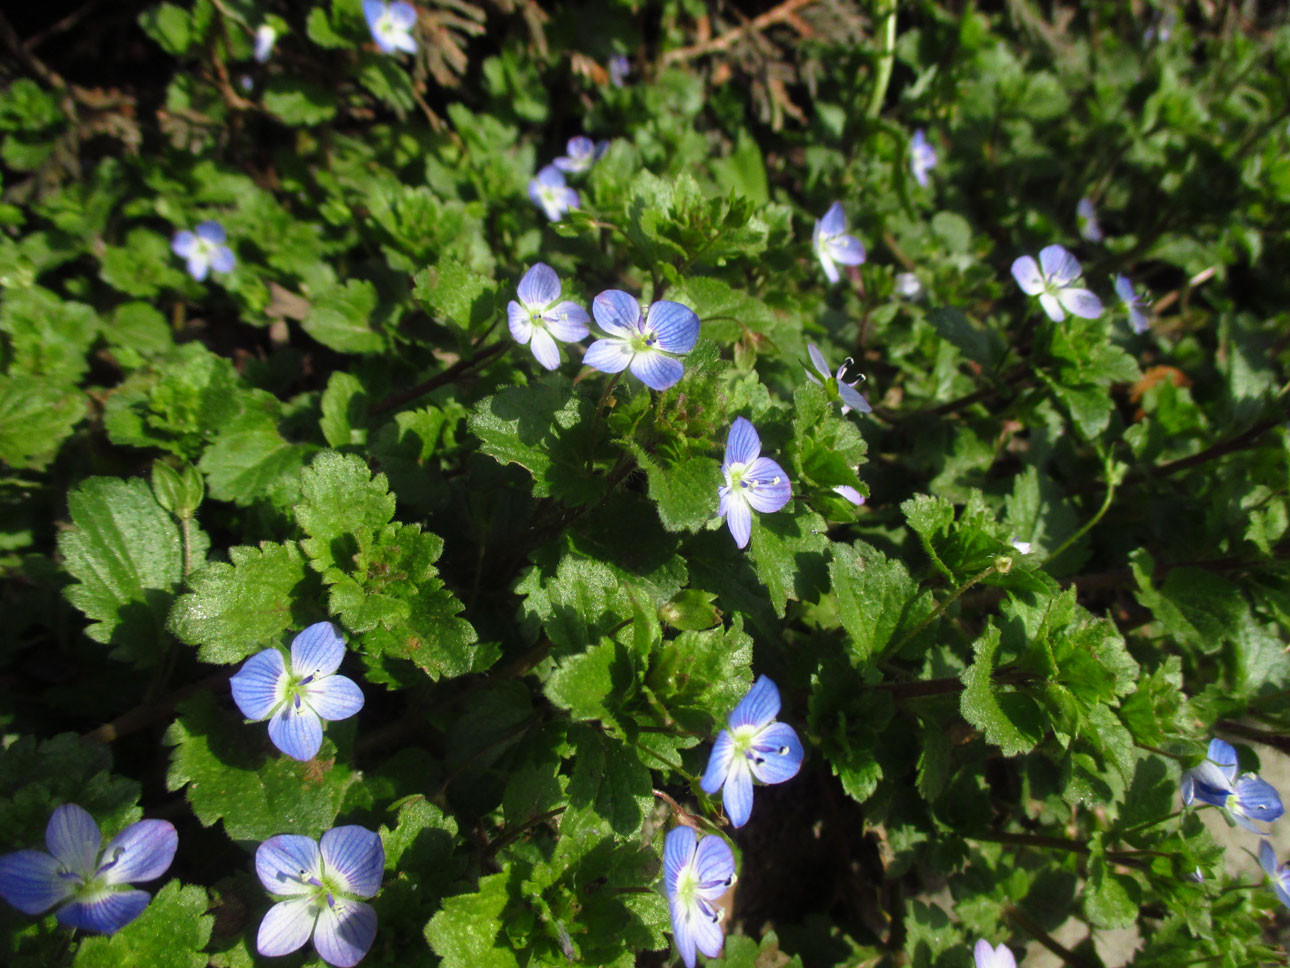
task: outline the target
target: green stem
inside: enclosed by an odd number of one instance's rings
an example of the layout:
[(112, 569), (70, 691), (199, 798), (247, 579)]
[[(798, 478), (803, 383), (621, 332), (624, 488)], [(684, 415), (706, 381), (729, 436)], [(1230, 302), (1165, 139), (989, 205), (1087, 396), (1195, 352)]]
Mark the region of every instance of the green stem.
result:
[(970, 579), (964, 584), (958, 588), (930, 614), (916, 625), (899, 640), (896, 645), (883, 651), (891, 654), (896, 654), (911, 640), (919, 633), (933, 622), (940, 618), (948, 608), (952, 604), (967, 591), (996, 570), (995, 565), (992, 565)]
[(888, 0), (885, 18), (881, 26), (882, 46), (875, 76), (875, 85), (866, 112), (866, 118), (877, 118), (881, 110), (893, 72), (896, 34), (897, 0)]
[(1043, 566), (1047, 566), (1087, 533), (1099, 522), (1109, 509), (1114, 497), (1116, 489), (1116, 483), (1112, 475), (1112, 459), (1109, 449), (1103, 456), (1103, 474), (1106, 481), (1106, 491), (1102, 504), (1098, 510), (1092, 517), (1053, 552), (1044, 559)]
[(1165, 816), (1141, 822), (1117, 832), (1117, 837), (1122, 838), (1139, 830), (1151, 827), (1168, 821), (1181, 815), (1183, 811), (1180, 809)]
[(1064, 963), (1071, 968), (1089, 968), (1089, 962), (1075, 952), (1063, 946), (1052, 937), (1035, 921), (1015, 905), (1007, 904), (1003, 910), (1004, 915)]
[(616, 372), (607, 385), (598, 402), (591, 429), (589, 434), (590, 444), (587, 466), (588, 472), (593, 467), (597, 434), (607, 400), (621, 377), (623, 371)]

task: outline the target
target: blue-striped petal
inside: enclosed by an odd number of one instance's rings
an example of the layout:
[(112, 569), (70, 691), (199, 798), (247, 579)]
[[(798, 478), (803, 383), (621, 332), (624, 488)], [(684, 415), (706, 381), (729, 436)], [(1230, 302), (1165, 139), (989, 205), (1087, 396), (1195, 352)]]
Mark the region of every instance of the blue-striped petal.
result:
[(129, 826), (109, 842), (103, 853), (98, 873), (103, 882), (115, 885), (152, 880), (164, 874), (171, 864), (177, 849), (178, 840), (176, 828), (166, 820), (146, 819)]
[(285, 662), (280, 651), (275, 648), (268, 648), (249, 658), (238, 672), (229, 679), (233, 698), (241, 713), (248, 719), (257, 721), (269, 717), (284, 698), (283, 688), (287, 679)]
[(112, 934), (138, 917), (146, 908), (152, 896), (143, 890), (111, 891), (93, 900), (74, 902), (58, 910), (55, 915), (58, 922), (67, 927)]
[(730, 714), (728, 721), (732, 730), (747, 726), (760, 730), (775, 719), (781, 707), (781, 699), (776, 685), (767, 676), (763, 675), (758, 678), (745, 696)]
[(0, 897), (24, 914), (39, 915), (71, 895), (78, 883), (72, 878), (58, 876), (62, 866), (58, 860), (45, 851), (35, 850), (24, 850), (0, 856)]
[(375, 910), (367, 903), (336, 898), (334, 904), (320, 910), (314, 932), (314, 945), (321, 959), (338, 968), (351, 968), (364, 957), (372, 945), (377, 929), (377, 916)]
[(728, 434), (722, 468), (728, 468), (736, 464), (748, 464), (756, 460), (760, 454), (761, 442), (756, 430), (748, 420), (742, 417), (737, 417), (731, 426)]
[(690, 863), (696, 848), (696, 835), (693, 829), (687, 826), (676, 826), (665, 836), (664, 855), (665, 891), (669, 898), (674, 897), (679, 879), (684, 868)]
[(306, 882), (311, 878), (322, 879), (321, 854), (319, 845), (309, 837), (293, 834), (282, 834), (271, 837), (258, 846), (255, 859), (256, 871), (263, 886), (272, 894), (282, 896), (297, 896), (309, 893), (314, 889)]
[(88, 879), (92, 876), (101, 843), (101, 834), (98, 826), (91, 815), (77, 804), (60, 805), (51, 816), (46, 829), (46, 845), (50, 853), (61, 862), (71, 872)]
[(763, 513), (773, 513), (783, 508), (792, 497), (791, 485), (783, 468), (770, 458), (758, 457), (744, 472), (742, 480), (747, 486), (744, 490), (744, 496), (753, 509)]
[(574, 342), (586, 338), (589, 333), (588, 324), (590, 317), (584, 308), (573, 302), (567, 300), (559, 303), (542, 314), (542, 318), (547, 323), (547, 328), (554, 337), (564, 342)]
[(345, 641), (336, 626), (327, 620), (309, 626), (297, 635), (291, 644), (291, 659), (292, 673), (301, 679), (308, 676), (321, 677), (334, 673), (339, 667), (345, 653)]
[(385, 863), (385, 852), (379, 835), (361, 826), (347, 825), (330, 829), (321, 836), (320, 852), (325, 872), (338, 880), (343, 891), (362, 897), (371, 897), (380, 889)]
[(322, 738), (321, 718), (306, 704), (293, 700), (284, 704), (269, 721), (268, 731), (270, 739), (278, 749), (297, 760), (304, 761), (312, 759), (320, 749)]
[(734, 751), (734, 739), (729, 731), (721, 729), (715, 741), (700, 785), (702, 790), (710, 795), (715, 794), (723, 785), (730, 766)]
[(747, 766), (747, 759), (737, 756), (732, 762), (724, 784), (722, 796), (723, 804), (732, 825), (737, 828), (743, 826), (750, 817), (753, 799), (753, 788), (751, 774)]
[(661, 392), (675, 385), (684, 376), (684, 365), (679, 361), (656, 351), (646, 350), (634, 354), (629, 365), (631, 373), (652, 389)]
[(751, 530), (751, 510), (742, 494), (728, 493), (725, 500), (725, 516), (727, 525), (738, 548), (745, 548), (749, 542)]
[(277, 903), (267, 912), (260, 925), (257, 936), (257, 951), (262, 955), (272, 957), (288, 954), (297, 950), (307, 942), (313, 930), (318, 913), (312, 898), (308, 897), (299, 897)]
[(713, 835), (705, 836), (699, 843), (694, 858), (694, 865), (699, 881), (698, 895), (706, 899), (713, 900), (719, 899), (733, 883), (735, 878), (735, 864), (733, 854), (730, 847), (723, 838)]
[(541, 311), (559, 298), (561, 290), (559, 279), (554, 270), (547, 264), (538, 262), (528, 269), (518, 284), (517, 291), (520, 302), (528, 309)]
[(803, 748), (794, 730), (785, 723), (774, 722), (758, 733), (753, 742), (754, 758), (749, 761), (750, 769), (759, 781), (766, 784), (781, 783), (795, 776), (800, 769), (804, 755)]
[(627, 338), (639, 334), (640, 306), (636, 299), (624, 291), (611, 289), (603, 291), (594, 298), (592, 305), (592, 312), (598, 325), (606, 332), (620, 338)]
[(825, 237), (832, 237), (845, 232), (847, 225), (846, 215), (840, 202), (834, 201), (822, 218), (818, 221), (819, 233)]
[(669, 353), (684, 354), (693, 349), (699, 334), (700, 320), (693, 310), (679, 303), (667, 300), (660, 300), (650, 305), (646, 322), (647, 329), (655, 334), (658, 348)]
[(1042, 271), (1047, 281), (1057, 286), (1065, 286), (1074, 281), (1081, 274), (1081, 268), (1079, 263), (1073, 255), (1062, 246), (1055, 244), (1043, 248), (1039, 254), (1039, 260)]
[(613, 338), (595, 340), (585, 352), (582, 363), (602, 372), (615, 373), (622, 371), (630, 364), (634, 355), (633, 351), (624, 340)]

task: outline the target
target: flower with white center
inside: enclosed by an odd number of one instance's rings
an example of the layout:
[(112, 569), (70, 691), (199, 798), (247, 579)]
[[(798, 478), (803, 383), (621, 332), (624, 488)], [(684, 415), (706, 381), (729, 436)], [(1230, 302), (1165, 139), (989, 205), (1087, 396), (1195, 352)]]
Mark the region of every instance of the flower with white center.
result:
[(1235, 749), (1225, 741), (1215, 738), (1210, 741), (1205, 760), (1196, 767), (1183, 773), (1180, 785), (1180, 792), (1183, 803), (1188, 806), (1197, 800), (1220, 808), (1244, 828), (1255, 833), (1264, 833), (1253, 821), (1269, 823), (1283, 815), (1284, 809), (1278, 793), (1272, 785), (1250, 772), (1237, 778), (1237, 757)]
[(710, 835), (699, 840), (691, 827), (678, 826), (666, 835), (664, 847), (665, 890), (668, 900), (675, 941), (687, 968), (694, 968), (697, 950), (710, 958), (720, 955), (724, 941), (722, 925), (726, 911), (716, 903), (736, 881), (734, 857), (730, 847), (720, 836)]
[(37, 916), (56, 906), (56, 921), (67, 927), (111, 934), (137, 918), (149, 904), (152, 895), (129, 885), (158, 878), (169, 868), (177, 848), (177, 832), (172, 824), (163, 820), (143, 820), (127, 827), (100, 851), (101, 831), (91, 815), (77, 804), (64, 804), (55, 809), (48, 822), (45, 839), (47, 851), (28, 849), (0, 856), (0, 896), (24, 914)]
[(1029, 555), (1033, 546), (1031, 542), (1021, 540), (1015, 536), (1011, 538), (1010, 543), (1017, 552), (1022, 555)]
[(843, 378), (848, 368), (854, 361), (849, 357), (844, 360), (835, 373), (831, 372), (828, 365), (821, 352), (815, 344), (808, 344), (808, 353), (816, 372), (806, 367), (806, 373), (811, 382), (823, 386), (829, 398), (841, 403), (841, 412), (844, 416), (854, 409), (862, 414), (872, 412), (872, 407), (859, 392), (853, 389), (861, 380), (854, 380), (849, 384), (844, 382)]
[(1117, 274), (1115, 278), (1115, 288), (1117, 295), (1127, 311), (1131, 327), (1136, 335), (1144, 333), (1149, 329), (1149, 322), (1145, 311), (1147, 306), (1146, 300), (1135, 292), (1132, 282), (1127, 277)]
[(634, 297), (622, 290), (607, 290), (594, 297), (592, 311), (598, 325), (610, 335), (592, 343), (584, 354), (583, 363), (602, 372), (617, 373), (628, 367), (631, 373), (654, 390), (663, 391), (676, 384), (684, 374), (684, 364), (668, 354), (687, 354), (697, 342), (700, 322), (696, 314), (689, 308), (673, 301), (661, 300), (642, 308)]
[(586, 172), (608, 149), (609, 141), (594, 142), (588, 137), (580, 135), (570, 139), (567, 144), (567, 155), (556, 158), (553, 163), (561, 171), (571, 174), (580, 174)]
[(993, 947), (984, 939), (979, 939), (976, 944), (974, 951), (975, 968), (1016, 968), (1015, 958), (1010, 950), (1002, 942), (997, 948)]
[(187, 270), (192, 278), (198, 281), (204, 280), (210, 269), (223, 273), (231, 272), (237, 263), (232, 251), (226, 244), (226, 233), (221, 224), (211, 220), (198, 225), (194, 231), (182, 230), (177, 232), (172, 240), (172, 252), (187, 260)]
[(813, 244), (820, 262), (830, 282), (836, 282), (841, 278), (836, 264), (852, 266), (864, 263), (866, 254), (864, 246), (855, 236), (846, 234), (847, 220), (840, 202), (834, 202), (821, 219), (816, 220), (813, 235)]
[(409, 4), (400, 0), (388, 4), (380, 0), (363, 0), (363, 11), (373, 39), (377, 46), (383, 53), (389, 54), (399, 51), (414, 53), (418, 47), (411, 33), (417, 21), (417, 11)]
[(548, 165), (543, 167), (529, 183), (529, 195), (531, 200), (540, 207), (551, 221), (559, 221), (568, 210), (579, 208), (579, 197), (576, 191), (567, 187), (564, 176), (555, 165)]
[(728, 729), (721, 730), (715, 742), (700, 787), (710, 795), (721, 789), (723, 804), (733, 826), (740, 827), (749, 819), (752, 807), (754, 778), (764, 784), (777, 784), (791, 779), (799, 771), (804, 755), (802, 746), (792, 727), (774, 720), (780, 709), (780, 695), (774, 683), (767, 676), (760, 676), (746, 695), (728, 716)]
[(513, 300), (508, 303), (507, 309), (510, 332), (517, 342), (529, 345), (536, 360), (548, 370), (555, 370), (560, 364), (560, 353), (555, 341), (575, 342), (589, 335), (588, 323), (590, 318), (586, 310), (571, 301), (560, 301), (561, 288), (557, 273), (546, 264), (539, 262), (526, 271), (517, 288), (518, 302)]
[(1079, 233), (1084, 240), (1094, 243), (1100, 243), (1104, 237), (1097, 219), (1096, 212), (1092, 202), (1088, 197), (1082, 197), (1077, 204), (1076, 211), (1077, 226)]
[(929, 182), (929, 172), (937, 163), (937, 157), (934, 147), (927, 139), (923, 129), (917, 129), (914, 134), (910, 146), (910, 166), (913, 173), (920, 186), (926, 187)]
[(332, 623), (324, 621), (310, 626), (297, 635), (290, 646), (291, 658), (289, 671), (279, 648), (269, 648), (251, 657), (230, 680), (234, 702), (249, 720), (259, 721), (269, 719), (268, 731), (270, 739), (279, 750), (298, 760), (307, 761), (316, 755), (322, 743), (322, 720), (342, 720), (354, 715), (363, 707), (364, 698), (359, 686), (347, 677), (335, 674), (345, 652), (345, 641)]
[(894, 291), (899, 297), (913, 301), (923, 296), (924, 288), (921, 282), (915, 274), (910, 272), (896, 274), (894, 281)]
[(300, 949), (312, 936), (315, 950), (324, 961), (339, 968), (351, 968), (367, 954), (377, 931), (376, 911), (360, 899), (371, 898), (380, 889), (386, 857), (380, 836), (360, 826), (350, 825), (326, 830), (319, 843), (306, 836), (287, 834), (273, 836), (259, 845), (256, 854), (256, 872), (267, 892), (281, 898), (263, 918), (257, 936), (257, 951), (264, 956), (282, 956)]
[(722, 469), (726, 484), (719, 486), (719, 514), (724, 517), (739, 548), (744, 548), (749, 542), (751, 530), (751, 509), (770, 514), (784, 507), (791, 497), (791, 485), (784, 471), (775, 461), (760, 456), (761, 441), (753, 425), (743, 417), (737, 417), (728, 434)]
[(631, 74), (631, 64), (626, 56), (619, 54), (611, 57), (608, 63), (608, 75), (613, 86), (620, 88), (624, 86), (626, 79)]
[(270, 25), (266, 23), (259, 26), (255, 32), (254, 51), (254, 59), (260, 63), (265, 63), (270, 58), (277, 36), (276, 30)]
[(1277, 867), (1275, 853), (1271, 844), (1266, 840), (1261, 840), (1259, 851), (1259, 858), (1262, 867), (1272, 880), (1272, 887), (1278, 898), (1286, 907), (1290, 908), (1290, 864)]
[(1090, 290), (1072, 286), (1082, 272), (1079, 262), (1062, 246), (1054, 244), (1041, 249), (1038, 264), (1032, 256), (1020, 256), (1012, 263), (1011, 272), (1021, 289), (1029, 295), (1037, 295), (1046, 314), (1055, 322), (1063, 322), (1067, 311), (1079, 317), (1090, 319), (1100, 316), (1103, 310), (1100, 300)]

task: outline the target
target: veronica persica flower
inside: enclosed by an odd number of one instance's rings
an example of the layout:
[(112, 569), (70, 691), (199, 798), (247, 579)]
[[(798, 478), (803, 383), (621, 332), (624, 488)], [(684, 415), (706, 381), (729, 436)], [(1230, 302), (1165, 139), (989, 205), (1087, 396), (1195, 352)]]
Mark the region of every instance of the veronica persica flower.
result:
[(607, 70), (611, 83), (616, 87), (623, 87), (627, 78), (631, 72), (631, 66), (627, 57), (620, 54), (610, 57)]
[(1087, 241), (1094, 243), (1100, 243), (1104, 237), (1097, 219), (1096, 211), (1091, 200), (1085, 196), (1077, 202), (1076, 213), (1077, 227), (1080, 235)]
[(622, 290), (605, 290), (593, 299), (592, 312), (597, 323), (610, 337), (595, 340), (586, 351), (582, 362), (602, 372), (617, 373), (626, 369), (652, 389), (662, 391), (676, 384), (683, 377), (684, 365), (673, 356), (688, 353), (697, 341), (700, 323), (696, 314), (686, 306), (667, 300), (656, 301), (643, 309), (635, 298)]
[(785, 472), (775, 461), (760, 456), (761, 441), (753, 425), (743, 417), (737, 417), (728, 434), (722, 469), (726, 483), (718, 488), (719, 514), (724, 517), (738, 547), (743, 548), (748, 544), (751, 528), (751, 509), (767, 514), (780, 510), (791, 497), (791, 485)]
[(266, 23), (259, 26), (255, 32), (254, 51), (254, 59), (260, 63), (265, 63), (270, 58), (277, 36), (276, 30), (270, 25)]
[(816, 220), (813, 235), (813, 244), (821, 264), (830, 282), (837, 282), (840, 277), (837, 264), (853, 266), (863, 263), (866, 255), (864, 246), (855, 236), (846, 234), (847, 220), (840, 202), (834, 202), (827, 211), (822, 219)]
[(664, 847), (665, 890), (668, 900), (675, 941), (687, 968), (694, 968), (697, 949), (709, 958), (718, 956), (722, 951), (724, 909), (715, 903), (736, 881), (734, 857), (730, 847), (721, 837), (712, 834), (699, 840), (691, 827), (677, 826), (666, 835)]
[(528, 269), (517, 287), (518, 302), (511, 300), (507, 307), (509, 328), (513, 337), (521, 344), (528, 344), (536, 360), (548, 370), (555, 370), (560, 364), (560, 353), (555, 341), (574, 342), (587, 337), (589, 316), (586, 310), (571, 301), (560, 301), (561, 288), (558, 276), (548, 265), (538, 262)]
[(979, 939), (976, 944), (974, 951), (975, 968), (1016, 968), (1015, 958), (1010, 950), (1004, 944), (1000, 944), (997, 948), (993, 947), (984, 939)]
[(1266, 840), (1261, 840), (1259, 851), (1260, 864), (1272, 880), (1272, 886), (1279, 900), (1290, 909), (1290, 864), (1277, 867), (1275, 853), (1271, 844)]
[(47, 851), (28, 849), (0, 856), (0, 896), (26, 915), (40, 915), (56, 906), (55, 919), (64, 926), (111, 934), (137, 918), (149, 904), (152, 895), (129, 885), (158, 878), (169, 868), (177, 848), (177, 834), (173, 825), (164, 820), (143, 820), (127, 827), (100, 851), (101, 835), (98, 825), (88, 812), (74, 803), (56, 807), (48, 823), (45, 838)]
[(1054, 244), (1040, 250), (1038, 265), (1033, 257), (1021, 256), (1012, 263), (1011, 272), (1021, 289), (1029, 295), (1037, 295), (1046, 314), (1055, 322), (1063, 322), (1067, 311), (1079, 317), (1091, 319), (1101, 315), (1103, 308), (1099, 298), (1089, 290), (1072, 286), (1082, 272), (1079, 262), (1062, 246)]
[(198, 225), (194, 231), (182, 230), (177, 232), (172, 240), (172, 251), (187, 261), (187, 270), (192, 278), (198, 281), (204, 280), (210, 269), (223, 273), (231, 272), (237, 263), (232, 251), (226, 244), (226, 233), (221, 224), (214, 221), (207, 221)]
[(559, 221), (568, 210), (579, 208), (579, 197), (576, 191), (566, 186), (565, 178), (559, 169), (552, 164), (543, 167), (529, 183), (529, 195), (531, 200), (540, 207), (551, 221)]
[(278, 749), (297, 760), (306, 761), (317, 755), (322, 739), (322, 720), (342, 720), (356, 714), (365, 703), (361, 690), (351, 679), (335, 673), (344, 655), (345, 642), (333, 624), (325, 621), (310, 626), (297, 635), (291, 645), (289, 670), (280, 649), (269, 648), (251, 657), (231, 679), (233, 699), (242, 712), (250, 720), (269, 720), (268, 731), (270, 739)]
[(803, 748), (794, 730), (786, 724), (774, 721), (780, 709), (780, 697), (776, 685), (766, 676), (760, 676), (746, 695), (728, 716), (728, 729), (721, 730), (714, 744), (700, 787), (710, 795), (721, 789), (724, 807), (734, 827), (741, 827), (749, 818), (752, 807), (754, 778), (765, 784), (777, 784), (792, 778), (799, 771), (803, 758)]
[(1189, 805), (1196, 800), (1221, 808), (1245, 829), (1255, 833), (1264, 833), (1254, 822), (1270, 823), (1283, 815), (1284, 809), (1278, 793), (1272, 785), (1250, 772), (1237, 778), (1237, 757), (1235, 749), (1225, 741), (1215, 738), (1210, 742), (1205, 760), (1198, 766), (1184, 773), (1180, 785), (1180, 791), (1183, 803)]
[(380, 50), (388, 54), (398, 51), (415, 53), (417, 46), (411, 32), (417, 21), (416, 10), (406, 2), (385, 3), (380, 0), (363, 0), (363, 12), (373, 39)]
[(359, 826), (334, 827), (323, 834), (319, 843), (306, 836), (287, 834), (273, 836), (258, 846), (255, 870), (267, 892), (283, 898), (267, 912), (258, 931), (257, 950), (262, 956), (282, 956), (300, 949), (312, 936), (315, 950), (324, 961), (339, 968), (349, 968), (359, 962), (369, 950), (377, 930), (376, 910), (361, 900), (374, 896), (380, 888), (386, 856), (379, 835)]
[(806, 368), (807, 378), (816, 384), (824, 387), (830, 399), (838, 401), (841, 405), (841, 412), (844, 416), (854, 409), (862, 413), (872, 412), (872, 407), (854, 387), (861, 381), (857, 379), (849, 384), (843, 381), (843, 377), (852, 362), (851, 357), (844, 360), (835, 373), (831, 372), (821, 352), (815, 344), (808, 344), (808, 353), (816, 372), (812, 372), (810, 368)]
[(581, 135), (570, 139), (566, 145), (567, 155), (554, 159), (554, 165), (563, 172), (574, 174), (579, 174), (588, 170), (604, 153), (608, 147), (608, 141), (594, 142), (589, 138)]
[(1127, 311), (1131, 327), (1136, 334), (1141, 334), (1149, 330), (1149, 322), (1145, 312), (1147, 303), (1145, 299), (1136, 293), (1131, 281), (1123, 275), (1116, 275), (1114, 284), (1117, 295)]
[(923, 129), (917, 129), (914, 134), (910, 146), (910, 164), (911, 170), (920, 186), (926, 187), (929, 182), (929, 172), (937, 163), (937, 156), (934, 148), (931, 143), (927, 140)]

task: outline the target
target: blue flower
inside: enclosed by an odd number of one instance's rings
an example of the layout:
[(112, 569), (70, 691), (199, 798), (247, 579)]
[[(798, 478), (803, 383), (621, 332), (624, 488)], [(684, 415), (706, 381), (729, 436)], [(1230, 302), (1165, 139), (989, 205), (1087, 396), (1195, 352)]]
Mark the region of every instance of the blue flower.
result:
[(1271, 844), (1266, 840), (1261, 840), (1259, 851), (1259, 857), (1261, 865), (1265, 871), (1272, 879), (1272, 886), (1279, 900), (1290, 909), (1290, 864), (1284, 865), (1278, 868), (1274, 851)]
[(752, 509), (765, 513), (772, 513), (784, 507), (792, 495), (791, 485), (784, 470), (773, 460), (759, 456), (761, 443), (753, 424), (739, 416), (732, 425), (728, 435), (722, 468), (726, 483), (719, 487), (719, 514), (724, 517), (739, 549), (745, 547), (750, 537)]
[(345, 641), (333, 624), (323, 621), (310, 626), (297, 635), (291, 645), (291, 669), (287, 670), (281, 650), (269, 648), (251, 657), (231, 679), (233, 699), (247, 719), (258, 721), (269, 719), (268, 734), (277, 749), (298, 760), (307, 761), (317, 754), (322, 742), (322, 720), (342, 720), (355, 714), (363, 707), (364, 697), (358, 685), (345, 676), (334, 674), (344, 655)]
[(551, 221), (558, 221), (568, 210), (579, 208), (579, 197), (576, 191), (566, 186), (564, 177), (560, 170), (552, 164), (543, 167), (529, 183), (529, 195), (531, 200), (540, 207)]
[(611, 83), (616, 87), (622, 88), (631, 72), (631, 64), (626, 56), (619, 54), (611, 57), (608, 63), (608, 73)]
[(654, 390), (663, 391), (676, 384), (684, 374), (683, 364), (669, 354), (687, 354), (697, 342), (700, 321), (692, 309), (675, 302), (660, 299), (643, 310), (635, 298), (622, 290), (607, 290), (594, 297), (592, 311), (597, 324), (611, 336), (594, 341), (586, 351), (582, 362), (602, 372), (617, 373), (628, 367), (631, 373)]
[(1043, 248), (1039, 254), (1039, 264), (1030, 256), (1019, 257), (1012, 263), (1011, 272), (1021, 289), (1029, 295), (1038, 295), (1044, 312), (1055, 322), (1064, 321), (1066, 310), (1079, 317), (1091, 319), (1101, 315), (1103, 308), (1097, 296), (1087, 289), (1076, 288), (1072, 285), (1082, 272), (1079, 262), (1062, 246), (1054, 244)]
[(734, 857), (730, 847), (721, 837), (709, 835), (699, 840), (691, 827), (677, 826), (666, 835), (664, 847), (665, 890), (668, 900), (675, 941), (687, 968), (694, 968), (696, 949), (708, 957), (717, 957), (722, 951), (724, 909), (715, 903), (736, 881)]
[(590, 318), (585, 309), (570, 301), (559, 301), (561, 288), (558, 276), (548, 265), (538, 262), (526, 271), (517, 288), (518, 302), (511, 300), (507, 307), (509, 328), (516, 342), (529, 344), (533, 355), (542, 366), (549, 370), (555, 370), (560, 364), (560, 353), (555, 341), (576, 342), (588, 336), (589, 330), (587, 324)]
[(746, 824), (751, 812), (753, 797), (753, 777), (765, 784), (777, 784), (791, 779), (799, 771), (804, 755), (802, 746), (792, 726), (774, 721), (780, 709), (780, 695), (774, 683), (764, 675), (758, 678), (747, 694), (728, 716), (728, 729), (720, 730), (701, 781), (701, 788), (710, 795), (721, 789), (723, 803), (732, 824), (736, 828)]
[(416, 11), (411, 5), (400, 0), (388, 4), (379, 0), (363, 0), (363, 11), (374, 42), (383, 53), (389, 54), (399, 50), (412, 54), (418, 48), (411, 32), (417, 21)]
[(1254, 821), (1269, 823), (1280, 817), (1285, 812), (1279, 796), (1273, 785), (1249, 772), (1237, 778), (1237, 757), (1235, 749), (1225, 741), (1215, 738), (1210, 742), (1205, 760), (1196, 767), (1183, 773), (1180, 785), (1180, 793), (1184, 804), (1189, 805), (1196, 800), (1221, 808), (1245, 829), (1255, 833), (1263, 833)]
[(1015, 958), (1010, 950), (1002, 943), (996, 948), (992, 947), (985, 939), (979, 939), (976, 944), (974, 951), (975, 968), (1016, 968)]
[(913, 173), (920, 186), (927, 187), (929, 180), (929, 172), (937, 163), (937, 156), (934, 148), (931, 143), (927, 140), (923, 129), (919, 129), (914, 132), (910, 147), (910, 166)]
[(256, 851), (256, 872), (266, 890), (282, 899), (267, 912), (258, 929), (257, 950), (262, 956), (284, 956), (302, 947), (312, 935), (315, 950), (324, 961), (339, 968), (350, 968), (363, 958), (373, 942), (377, 928), (376, 910), (359, 899), (371, 898), (380, 889), (386, 858), (380, 836), (360, 826), (350, 825), (326, 830), (319, 843), (306, 836), (287, 834), (270, 837)]
[(177, 232), (171, 241), (174, 253), (187, 260), (187, 270), (194, 280), (200, 281), (204, 280), (210, 268), (222, 273), (232, 272), (237, 262), (232, 251), (226, 244), (226, 233), (221, 224), (212, 220), (198, 225), (194, 231), (182, 230)]
[(580, 135), (570, 139), (567, 144), (567, 155), (559, 157), (554, 160), (555, 167), (566, 173), (579, 174), (586, 172), (608, 149), (608, 141), (594, 142), (588, 137)]
[(255, 32), (254, 59), (260, 63), (265, 63), (270, 58), (277, 36), (276, 30), (270, 25), (266, 23), (259, 26)]
[(1149, 322), (1145, 312), (1147, 304), (1145, 299), (1136, 293), (1131, 281), (1123, 275), (1115, 275), (1115, 289), (1128, 314), (1131, 327), (1136, 334), (1141, 334), (1149, 330)]
[(1092, 202), (1088, 197), (1082, 197), (1077, 204), (1076, 211), (1077, 226), (1079, 233), (1085, 240), (1094, 243), (1100, 243), (1104, 237), (1097, 219), (1096, 212)]
[(128, 826), (100, 852), (101, 832), (90, 813), (74, 803), (56, 807), (47, 826), (45, 840), (49, 852), (31, 849), (0, 856), (0, 896), (26, 915), (40, 915), (57, 905), (56, 920), (64, 926), (111, 934), (140, 916), (152, 898), (148, 892), (129, 888), (129, 884), (157, 879), (169, 868), (177, 848), (177, 834), (173, 825), (163, 820), (144, 820)]
[(824, 387), (830, 399), (838, 401), (841, 405), (841, 412), (844, 416), (854, 409), (862, 414), (872, 412), (872, 406), (853, 388), (861, 381), (857, 379), (849, 384), (843, 382), (843, 377), (852, 361), (850, 357), (844, 360), (835, 373), (831, 372), (821, 352), (815, 344), (808, 344), (808, 354), (819, 376), (812, 372), (810, 368), (805, 368), (809, 380)]
[(830, 282), (836, 282), (841, 278), (836, 264), (852, 266), (865, 262), (865, 248), (856, 237), (846, 233), (847, 223), (845, 214), (839, 202), (834, 202), (821, 220), (816, 220), (813, 235), (813, 242), (817, 255)]

